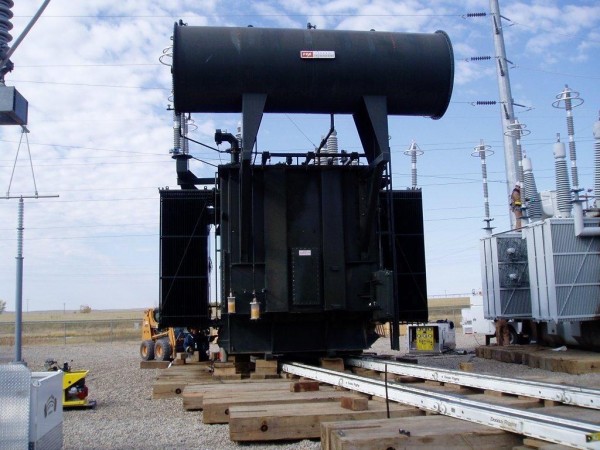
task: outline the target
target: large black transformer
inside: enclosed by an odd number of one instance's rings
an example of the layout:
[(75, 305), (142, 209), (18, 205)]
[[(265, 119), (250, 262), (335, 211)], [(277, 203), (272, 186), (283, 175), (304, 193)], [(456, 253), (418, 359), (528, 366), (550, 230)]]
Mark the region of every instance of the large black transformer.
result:
[[(375, 323), (392, 321), (392, 347), (398, 347), (398, 322), (427, 320), (426, 283), (421, 191), (392, 189), (387, 114), (442, 116), (448, 105), (453, 83), (453, 54), (446, 33), (422, 34), (245, 28), (190, 27), (175, 25), (173, 57), (174, 102), (176, 115), (194, 112), (242, 112), (243, 135), (240, 139), (217, 130), (216, 142), (230, 142), (231, 161), (219, 166), (214, 179), (198, 179), (187, 168), (188, 154), (176, 154), (179, 190), (161, 190), (161, 323), (165, 326), (219, 326), (219, 344), (226, 353), (287, 354), (329, 354), (361, 351), (373, 344)], [(254, 152), (254, 144), (264, 112), (328, 113), (332, 115), (352, 113), (365, 153), (326, 153), (322, 146), (305, 153)], [(219, 315), (211, 314), (209, 280), (212, 261), (219, 260)], [(209, 230), (213, 227), (218, 237), (218, 258), (209, 255)]]

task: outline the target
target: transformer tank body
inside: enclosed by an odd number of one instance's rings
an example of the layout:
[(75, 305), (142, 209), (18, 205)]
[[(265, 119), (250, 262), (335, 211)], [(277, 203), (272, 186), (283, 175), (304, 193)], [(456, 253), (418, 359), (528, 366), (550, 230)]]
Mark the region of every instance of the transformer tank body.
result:
[[(231, 142), (231, 162), (219, 165), (211, 190), (194, 188), (206, 182), (181, 169), (187, 155), (176, 155), (181, 195), (161, 190), (162, 222), (187, 220), (187, 234), (172, 236), (161, 227), (161, 309), (163, 326), (214, 326), (209, 313), (208, 264), (194, 263), (193, 258), (209, 258), (206, 245), (196, 245), (194, 257), (184, 244), (207, 241), (206, 226), (214, 226), (220, 238), (220, 297), (219, 343), (226, 354), (334, 354), (363, 351), (376, 340), (375, 323), (392, 321), (392, 347), (398, 346), (398, 322), (428, 320), (421, 190), (394, 190), (392, 186), (387, 116), (391, 114), (441, 117), (447, 109), (452, 90), (454, 66), (450, 40), (443, 31), (431, 34), (175, 26), (173, 41), (173, 78), (175, 114), (206, 112), (242, 112), (243, 135), (240, 141), (218, 131), (215, 140)], [(352, 114), (365, 153), (322, 155), (321, 148), (301, 154), (263, 152), (261, 157), (253, 157), (254, 146), (264, 112), (332, 114), (342, 114)], [(190, 214), (167, 204), (179, 201)]]

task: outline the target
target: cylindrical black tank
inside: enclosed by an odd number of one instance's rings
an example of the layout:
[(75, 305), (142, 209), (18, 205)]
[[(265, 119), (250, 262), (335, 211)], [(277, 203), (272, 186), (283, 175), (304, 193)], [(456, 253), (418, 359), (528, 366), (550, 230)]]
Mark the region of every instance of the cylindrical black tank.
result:
[(441, 31), (432, 34), (319, 30), (176, 26), (173, 39), (173, 72), (175, 109), (179, 112), (241, 112), (242, 94), (268, 94), (264, 112), (316, 113), (354, 113), (360, 108), (362, 96), (387, 96), (388, 115), (420, 115), (440, 118), (446, 110), (452, 93), (454, 70), (452, 46), (446, 33)]

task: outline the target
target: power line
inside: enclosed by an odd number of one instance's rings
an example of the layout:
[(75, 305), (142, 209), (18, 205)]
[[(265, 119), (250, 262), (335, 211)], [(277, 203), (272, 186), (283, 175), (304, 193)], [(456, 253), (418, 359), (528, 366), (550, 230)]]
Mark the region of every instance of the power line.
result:
[[(103, 202), (128, 201), (148, 201), (146, 200), (158, 201), (160, 197), (153, 197), (147, 198), (143, 197), (135, 198), (126, 198), (94, 199), (69, 200), (53, 200), (48, 202), (38, 201), (37, 203), (80, 203)], [(0, 207), (7, 204), (4, 203), (0, 203)]]
[(158, 90), (171, 92), (171, 88), (153, 87), (134, 86), (114, 85), (100, 84), (78, 83), (57, 82), (49, 81), (25, 80), (17, 80), (13, 79), (10, 81), (17, 83), (28, 83), (39, 84), (60, 85), (71, 86), (90, 87), (94, 87), (117, 88), (128, 89), (151, 90)]
[[(121, 162), (117, 161), (109, 162), (91, 162), (69, 163), (45, 164), (36, 164), (36, 167), (57, 167), (80, 166), (99, 166), (122, 165), (130, 165), (134, 162), (136, 164), (164, 164), (164, 161), (146, 161), (134, 160), (136, 161), (125, 161)], [(0, 165), (0, 167), (8, 167), (10, 166), (4, 165)], [(19, 166), (24, 164), (20, 163)]]
[(518, 69), (539, 72), (569, 77), (589, 79), (596, 80), (600, 79), (600, 76), (593, 76), (577, 74), (560, 72), (553, 71), (547, 70), (531, 67), (517, 65), (513, 68)]
[[(545, 31), (553, 35), (558, 35), (573, 38), (577, 38), (578, 36), (577, 34), (569, 33), (562, 33), (556, 30), (557, 28), (548, 29), (542, 26), (537, 26), (539, 25), (534, 26), (523, 23), (517, 22), (511, 20), (512, 24), (537, 31), (537, 29)], [(582, 42), (592, 42), (599, 43), (600, 40), (595, 39), (591, 39), (586, 39), (580, 41)]]
[[(80, 225), (58, 226), (30, 227), (27, 227), (27, 230), (38, 230), (61, 229), (88, 228), (118, 227), (153, 227), (159, 224), (146, 223), (136, 223), (114, 224), (106, 224), (98, 225), (100, 224), (90, 225)], [(14, 228), (0, 228), (1, 231), (7, 231), (14, 230)]]
[[(278, 17), (299, 17), (303, 18), (308, 17), (456, 17), (461, 18), (466, 14), (393, 14), (389, 13), (381, 14), (322, 13), (304, 14), (297, 13), (257, 14), (248, 13), (242, 14), (232, 14), (227, 11), (226, 18), (239, 17), (255, 17), (259, 18)], [(89, 18), (102, 20), (119, 19), (163, 19), (167, 18), (174, 19), (183, 19), (212, 18), (219, 15), (217, 12), (211, 15), (200, 14), (183, 16), (175, 14), (171, 15), (77, 15), (45, 15), (41, 17), (45, 19), (66, 18)], [(14, 18), (28, 18), (33, 16), (23, 15), (15, 15)]]
[[(89, 150), (98, 151), (117, 152), (121, 154), (124, 153), (123, 150), (119, 150), (102, 148), (81, 146), (70, 145), (60, 144), (46, 143), (30, 142), (30, 145), (35, 146), (48, 146), (60, 148), (72, 149)], [(137, 154), (154, 156), (156, 155), (160, 155), (167, 156), (162, 153), (156, 153), (138, 152), (130, 150), (127, 150), (126, 154)], [(0, 139), (0, 142), (5, 142), (16, 143), (19, 141), (3, 139)]]
[[(100, 273), (96, 274), (92, 273), (89, 274), (85, 273), (80, 274), (71, 271), (67, 272), (54, 273), (50, 272), (36, 272), (35, 275), (37, 280), (41, 277), (51, 277), (54, 279), (68, 278), (69, 280), (74, 279), (86, 279), (90, 278), (99, 279), (109, 279), (127, 277), (129, 278), (134, 277), (142, 278), (153, 277), (158, 277), (158, 271), (154, 272), (133, 272), (111, 273)], [(37, 281), (46, 285), (48, 281)], [(30, 282), (28, 283), (31, 284), (36, 282)], [(141, 283), (141, 280), (137, 281)]]
[[(87, 236), (73, 236), (51, 237), (28, 237), (27, 239), (28, 241), (39, 240), (64, 240), (87, 239), (108, 239), (115, 238), (138, 237), (142, 237), (159, 236), (159, 233), (154, 233), (150, 234), (133, 234), (111, 235)], [(17, 238), (0, 238), (0, 241), (15, 241)]]
[(81, 64), (34, 64), (18, 65), (19, 69), (26, 68), (58, 67), (121, 67), (149, 66), (164, 66), (159, 63), (97, 63), (85, 64)]
[(481, 219), (481, 216), (463, 216), (461, 217), (447, 217), (431, 219), (424, 219), (424, 222), (433, 222), (444, 221), (453, 220), (451, 221), (459, 220), (480, 219)]

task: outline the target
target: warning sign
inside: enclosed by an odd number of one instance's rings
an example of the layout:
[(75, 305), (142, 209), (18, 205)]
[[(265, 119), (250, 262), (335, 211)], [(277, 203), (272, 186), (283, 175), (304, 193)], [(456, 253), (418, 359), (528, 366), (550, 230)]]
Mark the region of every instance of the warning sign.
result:
[(434, 327), (417, 327), (416, 330), (416, 349), (419, 351), (434, 351)]

